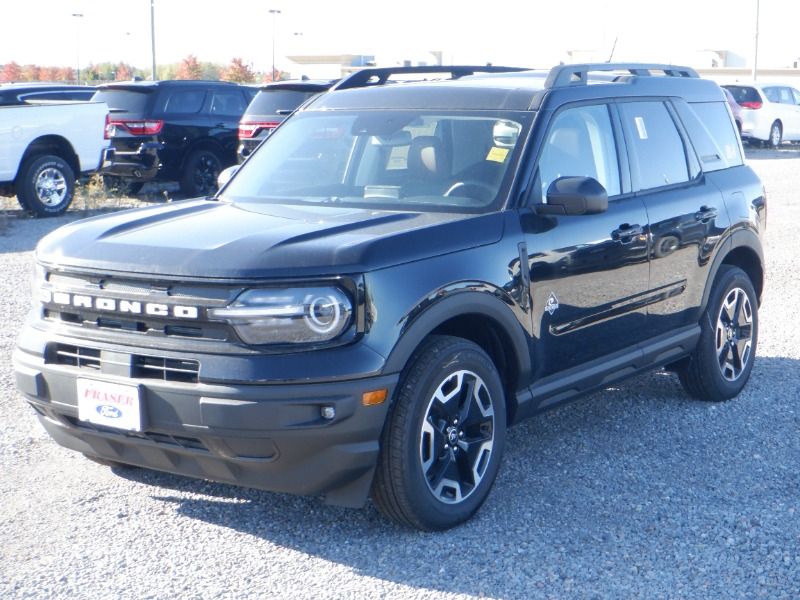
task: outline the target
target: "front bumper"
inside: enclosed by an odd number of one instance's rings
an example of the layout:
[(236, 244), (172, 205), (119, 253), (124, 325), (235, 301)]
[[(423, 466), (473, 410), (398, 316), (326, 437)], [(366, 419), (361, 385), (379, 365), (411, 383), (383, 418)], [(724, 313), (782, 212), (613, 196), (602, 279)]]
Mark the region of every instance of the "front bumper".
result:
[[(79, 367), (47, 363), (45, 358), (16, 349), (13, 359), (17, 386), (36, 411), (41, 423), (58, 444), (88, 455), (177, 474), (279, 492), (307, 495), (324, 495), (327, 502), (344, 506), (361, 506), (368, 495), (379, 450), (379, 440), (398, 374), (327, 383), (254, 385), (238, 382), (206, 384), (129, 378)], [(76, 380), (80, 377), (139, 386), (143, 421), (142, 432), (126, 432), (78, 420)], [(361, 405), (363, 392), (388, 388), (387, 402), (373, 406)], [(330, 419), (322, 417), (322, 407), (333, 407), (336, 415)]]

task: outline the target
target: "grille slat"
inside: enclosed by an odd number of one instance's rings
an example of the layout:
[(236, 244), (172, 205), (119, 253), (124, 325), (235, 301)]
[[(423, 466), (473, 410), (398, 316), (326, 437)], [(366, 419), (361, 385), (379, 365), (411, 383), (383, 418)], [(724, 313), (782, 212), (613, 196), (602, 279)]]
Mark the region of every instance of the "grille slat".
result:
[(197, 383), (199, 379), (200, 363), (196, 360), (178, 359), (163, 357), (132, 354), (129, 361), (120, 359), (118, 352), (115, 359), (105, 355), (98, 349), (57, 343), (51, 345), (47, 354), (47, 362), (51, 363), (103, 372), (107, 366), (110, 372), (112, 367), (131, 367), (131, 376), (135, 378), (191, 383)]

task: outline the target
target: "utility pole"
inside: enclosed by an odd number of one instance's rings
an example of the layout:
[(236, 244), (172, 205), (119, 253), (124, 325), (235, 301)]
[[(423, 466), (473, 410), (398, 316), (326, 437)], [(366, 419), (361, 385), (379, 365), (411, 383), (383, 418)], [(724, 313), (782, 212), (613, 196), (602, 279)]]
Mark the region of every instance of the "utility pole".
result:
[(756, 9), (755, 32), (755, 39), (754, 56), (752, 72), (752, 75), (754, 82), (757, 78), (758, 51), (759, 43), (759, 28), (760, 6), (760, 0), (756, 0)]
[(72, 13), (72, 17), (76, 18), (76, 63), (77, 71), (76, 75), (77, 79), (77, 83), (80, 84), (81, 80), (80, 65), (80, 55), (81, 19), (85, 16), (81, 13)]
[(155, 30), (154, 3), (155, 0), (150, 0), (150, 10), (151, 32), (151, 40), (152, 62), (152, 80), (155, 81), (157, 80), (156, 68), (156, 53)]
[(269, 9), (269, 13), (273, 15), (272, 40), (272, 63), (271, 80), (275, 81), (276, 76), (275, 65), (275, 48), (276, 26), (276, 18), (278, 14), (281, 14), (281, 10), (275, 9)]

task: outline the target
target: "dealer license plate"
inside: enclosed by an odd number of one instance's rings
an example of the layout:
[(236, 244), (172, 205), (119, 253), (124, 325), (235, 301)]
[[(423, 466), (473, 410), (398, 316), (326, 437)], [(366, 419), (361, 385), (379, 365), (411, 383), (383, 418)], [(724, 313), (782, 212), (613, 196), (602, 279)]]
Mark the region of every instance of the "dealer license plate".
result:
[(114, 428), (133, 431), (141, 431), (141, 415), (139, 387), (88, 379), (78, 378), (77, 384), (79, 420)]

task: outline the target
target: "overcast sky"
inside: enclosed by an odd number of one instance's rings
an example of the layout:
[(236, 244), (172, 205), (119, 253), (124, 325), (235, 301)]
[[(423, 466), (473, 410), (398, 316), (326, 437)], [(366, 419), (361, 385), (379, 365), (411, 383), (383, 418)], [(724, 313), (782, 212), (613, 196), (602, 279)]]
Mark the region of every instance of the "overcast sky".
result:
[[(443, 51), (445, 62), (484, 63), (546, 67), (566, 58), (566, 51), (580, 51), (581, 59), (607, 60), (616, 41), (615, 60), (691, 62), (701, 50), (732, 50), (751, 63), (754, 45), (756, 0), (556, 0), (490, 1), (401, 0), (393, 3), (380, 0), (155, 0), (157, 63), (176, 62), (190, 53), (205, 61), (226, 63), (236, 55), (258, 70), (268, 70), (272, 59), (272, 8), (282, 10), (276, 18), (276, 66), (300, 74), (284, 57), (296, 54), (370, 54), (385, 64), (404, 59), (430, 60), (429, 51)], [(0, 0), (0, 61), (60, 66), (84, 66), (91, 62), (124, 61), (146, 69), (150, 64), (150, 0)], [(759, 63), (760, 67), (789, 66), (800, 57), (800, 0), (761, 0)]]

